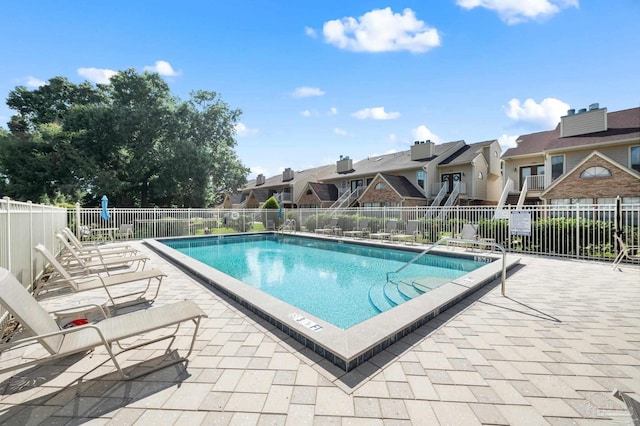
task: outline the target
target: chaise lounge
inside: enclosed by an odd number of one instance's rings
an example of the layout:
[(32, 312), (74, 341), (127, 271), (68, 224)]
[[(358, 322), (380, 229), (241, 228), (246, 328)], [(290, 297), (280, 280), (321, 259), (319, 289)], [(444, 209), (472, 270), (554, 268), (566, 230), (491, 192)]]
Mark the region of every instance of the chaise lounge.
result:
[[(48, 352), (49, 356), (7, 366), (6, 361), (0, 369), (0, 374), (9, 371), (101, 347), (105, 349), (123, 379), (132, 379), (186, 360), (192, 351), (201, 320), (207, 316), (194, 301), (187, 300), (151, 309), (138, 311), (115, 317), (105, 319), (99, 322), (71, 328), (61, 328), (43, 307), (37, 302), (8, 270), (0, 267), (0, 302), (23, 327), (33, 333), (33, 336), (22, 338), (0, 345), (0, 352), (12, 348), (38, 343)], [(174, 341), (182, 324), (191, 320), (195, 326), (188, 353), (184, 356), (176, 359), (170, 359), (150, 369), (138, 374), (126, 374), (115, 357), (121, 353), (167, 339)], [(176, 328), (172, 333), (125, 347), (121, 346), (123, 340), (172, 326)], [(114, 353), (112, 346), (115, 342), (121, 350)]]

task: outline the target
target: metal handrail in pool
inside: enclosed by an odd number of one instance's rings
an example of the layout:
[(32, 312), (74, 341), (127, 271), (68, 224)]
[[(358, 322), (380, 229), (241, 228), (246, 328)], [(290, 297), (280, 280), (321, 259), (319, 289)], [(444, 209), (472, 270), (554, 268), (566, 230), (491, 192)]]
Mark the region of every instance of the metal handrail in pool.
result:
[(485, 247), (490, 246), (499, 249), (502, 253), (501, 295), (505, 296), (506, 290), (506, 251), (504, 247), (497, 243), (489, 241), (484, 241), (454, 238), (450, 237), (444, 237), (434, 243), (405, 264), (397, 270), (386, 274), (387, 282), (390, 280), (390, 274), (396, 274), (400, 272), (405, 268), (409, 266), (442, 243), (451, 241), (458, 243), (471, 244)]

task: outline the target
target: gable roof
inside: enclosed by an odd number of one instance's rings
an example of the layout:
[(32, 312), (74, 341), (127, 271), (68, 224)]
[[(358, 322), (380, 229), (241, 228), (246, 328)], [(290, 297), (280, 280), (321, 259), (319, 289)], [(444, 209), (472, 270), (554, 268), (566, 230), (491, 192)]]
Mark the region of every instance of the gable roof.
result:
[(332, 184), (321, 183), (313, 182), (309, 182), (309, 185), (312, 189), (320, 201), (336, 201), (338, 198), (338, 190), (336, 186)]
[(227, 194), (227, 196), (232, 203), (233, 204), (241, 204), (247, 198), (247, 194), (246, 193), (238, 192), (234, 192), (236, 193)]
[(607, 130), (588, 134), (560, 138), (560, 124), (553, 130), (521, 135), (517, 146), (509, 149), (504, 153), (503, 158), (513, 157), (536, 154), (540, 154), (545, 151), (566, 149), (636, 139), (640, 139), (640, 107), (607, 113)]
[(264, 184), (256, 185), (257, 179), (250, 180), (242, 190), (247, 191), (256, 188), (265, 188), (276, 187), (291, 186), (300, 181), (305, 179), (330, 167), (336, 167), (334, 166), (325, 165), (317, 167), (298, 171), (294, 171), (293, 179), (285, 181), (283, 179), (283, 173), (266, 178)]
[[(347, 176), (350, 178), (375, 175), (379, 172), (386, 172), (419, 169), (433, 159), (411, 160), (411, 150), (410, 150), (376, 156), (372, 156), (354, 163), (353, 164), (353, 172), (347, 173), (340, 173), (334, 172), (325, 177), (324, 180), (341, 179)], [(441, 155), (458, 144), (465, 141), (455, 141), (441, 144), (435, 144), (434, 149), (435, 157)]]
[(399, 176), (388, 174), (380, 173), (380, 176), (385, 179), (390, 186), (403, 198), (420, 198), (425, 199), (424, 195), (404, 176)]
[(253, 193), (253, 196), (257, 202), (261, 204), (265, 202), (270, 196), (270, 192), (267, 188), (261, 189), (260, 188), (256, 189), (255, 188), (251, 190), (251, 193)]
[(474, 160), (478, 155), (482, 155), (482, 150), (497, 141), (495, 140), (490, 140), (486, 141), (478, 142), (477, 143), (466, 145), (456, 152), (440, 163), (440, 165), (450, 165), (467, 164)]
[(591, 154), (587, 156), (575, 166), (572, 170), (567, 173), (563, 174), (560, 178), (556, 179), (541, 195), (541, 197), (545, 197), (548, 193), (558, 186), (566, 179), (578, 172), (578, 171), (583, 165), (594, 157), (598, 157), (617, 168), (626, 173), (639, 180), (640, 180), (640, 174), (634, 170), (630, 169), (598, 151), (594, 150)]

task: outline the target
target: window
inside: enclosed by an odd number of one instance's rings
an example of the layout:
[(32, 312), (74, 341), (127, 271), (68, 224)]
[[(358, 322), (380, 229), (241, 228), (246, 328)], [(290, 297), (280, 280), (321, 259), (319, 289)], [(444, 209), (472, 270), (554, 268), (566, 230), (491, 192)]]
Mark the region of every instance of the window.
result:
[(639, 172), (640, 172), (640, 146), (634, 146), (630, 148), (630, 168)]
[(564, 173), (564, 156), (562, 155), (556, 155), (551, 157), (551, 165), (552, 177), (552, 181), (556, 180), (559, 177)]
[(478, 174), (478, 178), (479, 180), (483, 180), (484, 178), (483, 172), (481, 170)]
[(424, 189), (425, 181), (425, 173), (423, 170), (419, 170), (417, 173), (417, 180), (419, 188)]
[(311, 189), (309, 189), (306, 191), (306, 195), (312, 195), (313, 193)]
[(580, 178), (586, 178), (584, 179), (592, 178), (596, 178), (611, 177), (611, 172), (607, 169), (603, 167), (599, 166), (594, 166), (586, 169), (580, 174)]
[(376, 190), (382, 190), (386, 189), (386, 184), (384, 182), (380, 182), (376, 184), (375, 187)]

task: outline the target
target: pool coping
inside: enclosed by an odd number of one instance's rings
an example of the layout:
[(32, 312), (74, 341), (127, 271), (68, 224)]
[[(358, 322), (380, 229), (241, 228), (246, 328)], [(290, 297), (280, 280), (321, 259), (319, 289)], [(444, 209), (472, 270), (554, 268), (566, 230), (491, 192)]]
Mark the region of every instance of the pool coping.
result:
[[(142, 241), (146, 245), (165, 258), (258, 315), (345, 371), (350, 371), (432, 319), (470, 294), (502, 275), (501, 255), (492, 252), (482, 251), (469, 252), (457, 250), (436, 248), (432, 251), (438, 255), (471, 258), (490, 258), (496, 260), (418, 297), (344, 330), (274, 297), (163, 244), (164, 240), (192, 238), (218, 238), (208, 235), (203, 237), (179, 237)], [(345, 243), (349, 243), (409, 251), (418, 253), (424, 250), (426, 246), (390, 244), (368, 240), (340, 238)], [(508, 254), (505, 261), (507, 270), (518, 264), (520, 259)], [(312, 234), (299, 234), (300, 237), (337, 241), (335, 237), (316, 236)], [(273, 232), (257, 232), (252, 234), (273, 234)], [(225, 234), (225, 236), (249, 234)]]

